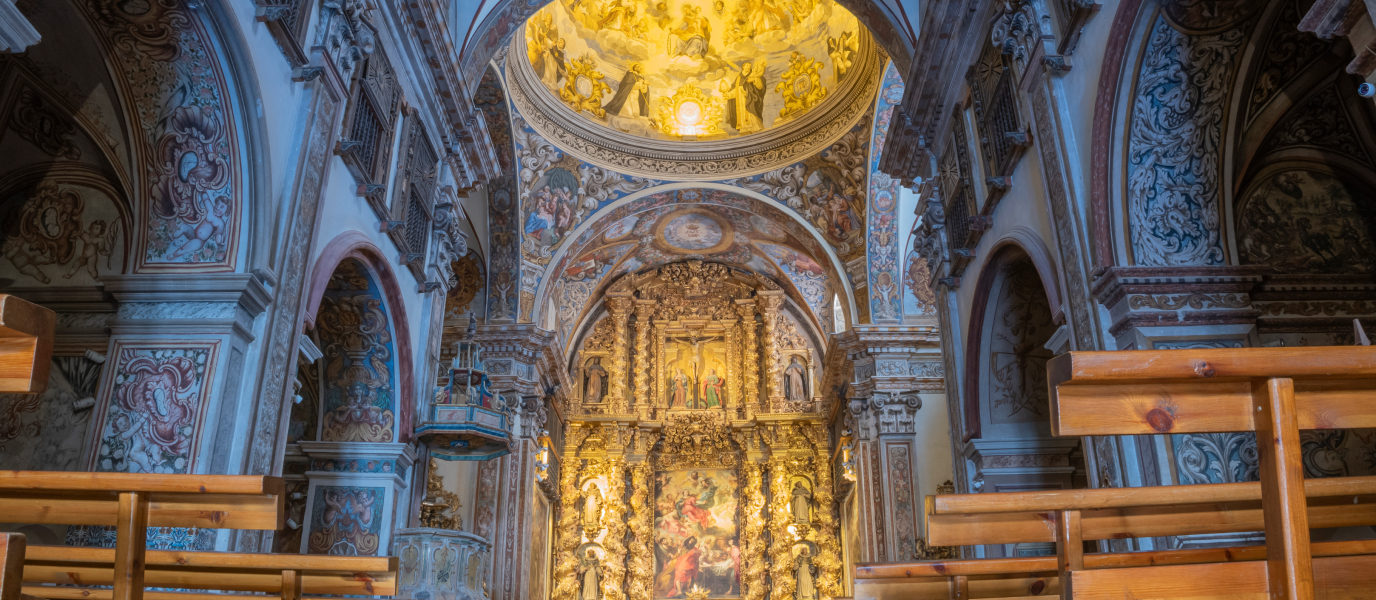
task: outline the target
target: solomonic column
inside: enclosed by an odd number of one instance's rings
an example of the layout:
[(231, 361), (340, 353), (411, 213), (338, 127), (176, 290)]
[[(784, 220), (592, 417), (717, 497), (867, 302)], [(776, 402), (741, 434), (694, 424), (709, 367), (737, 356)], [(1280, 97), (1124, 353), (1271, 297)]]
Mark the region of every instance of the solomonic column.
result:
[(614, 327), (614, 337), (611, 360), (611, 367), (608, 371), (610, 382), (608, 390), (613, 412), (617, 414), (624, 414), (627, 410), (627, 387), (628, 357), (627, 336), (628, 320), (634, 301), (629, 293), (614, 295), (608, 294), (606, 301)]
[(757, 302), (763, 319), (764, 373), (764, 379), (766, 386), (765, 397), (768, 401), (760, 403), (769, 407), (767, 412), (772, 412), (775, 407), (782, 405), (785, 399), (782, 380), (782, 366), (775, 326), (784, 298), (784, 293), (780, 290), (763, 290), (758, 292)]
[(756, 338), (755, 309), (754, 303), (748, 300), (737, 300), (735, 309), (740, 318), (740, 325), (743, 336), (741, 354), (743, 387), (742, 392), (742, 403), (746, 411), (746, 418), (750, 418), (759, 402), (759, 384), (758, 371), (759, 359)]
[(651, 390), (650, 377), (651, 358), (649, 344), (653, 313), (655, 302), (651, 300), (636, 300), (635, 307), (637, 320), (636, 325), (634, 380), (634, 389), (632, 393), (632, 403), (642, 419), (649, 419), (651, 402), (654, 397)]

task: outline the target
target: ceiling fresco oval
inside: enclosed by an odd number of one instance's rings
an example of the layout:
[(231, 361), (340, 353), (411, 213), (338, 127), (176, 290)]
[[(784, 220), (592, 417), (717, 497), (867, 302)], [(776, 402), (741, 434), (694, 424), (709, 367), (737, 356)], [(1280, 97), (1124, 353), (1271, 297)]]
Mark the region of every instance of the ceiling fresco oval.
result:
[(826, 100), (849, 77), (858, 57), (862, 28), (853, 15), (831, 0), (556, 0), (536, 13), (525, 27), (526, 55), (543, 88), (583, 116), (616, 130), (654, 139), (697, 141), (752, 135), (800, 118)]

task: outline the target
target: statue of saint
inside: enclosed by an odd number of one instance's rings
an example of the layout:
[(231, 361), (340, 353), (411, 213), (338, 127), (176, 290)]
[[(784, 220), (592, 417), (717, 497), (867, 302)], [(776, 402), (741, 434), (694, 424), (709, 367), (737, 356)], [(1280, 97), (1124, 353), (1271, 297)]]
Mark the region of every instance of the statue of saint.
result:
[(810, 548), (804, 544), (799, 555), (796, 560), (796, 571), (795, 575), (796, 587), (795, 600), (817, 600), (818, 597), (814, 581), (814, 567), (811, 558)]
[(801, 481), (797, 481), (792, 489), (791, 512), (792, 512), (796, 523), (810, 523), (810, 514), (812, 493)]
[(607, 373), (605, 369), (600, 365), (600, 357), (596, 357), (591, 360), (591, 364), (585, 369), (585, 384), (584, 403), (598, 403), (602, 402), (606, 387)]
[(710, 408), (720, 407), (722, 404), (724, 380), (716, 374), (715, 369), (709, 369), (709, 373), (703, 380), (703, 408)]
[(601, 567), (595, 551), (589, 547), (584, 558), (580, 561), (579, 570), (582, 575), (582, 585), (579, 600), (597, 600), (601, 597), (599, 584)]
[(600, 523), (601, 509), (600, 511), (601, 492), (599, 488), (593, 486), (588, 491), (585, 500), (582, 513), (583, 529), (591, 535), (601, 529)]
[(670, 398), (669, 404), (670, 408), (693, 408), (689, 406), (689, 398), (690, 386), (688, 378), (681, 368), (676, 370), (676, 373), (671, 381)]
[(785, 394), (788, 400), (793, 401), (804, 401), (808, 400), (806, 385), (806, 372), (804, 367), (799, 361), (796, 355), (791, 357), (790, 365), (785, 369)]

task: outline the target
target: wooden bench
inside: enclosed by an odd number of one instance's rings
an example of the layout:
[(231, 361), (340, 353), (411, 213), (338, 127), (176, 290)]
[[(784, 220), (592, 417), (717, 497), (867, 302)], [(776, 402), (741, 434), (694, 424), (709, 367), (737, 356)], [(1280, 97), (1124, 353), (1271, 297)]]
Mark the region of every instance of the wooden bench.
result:
[(49, 375), (55, 330), (56, 316), (53, 311), (6, 294), (0, 294), (0, 392), (19, 393), (40, 393), (46, 390)]
[(13, 522), (116, 526), (116, 548), (29, 546), (23, 558), (22, 594), (56, 600), (87, 599), (94, 600), (220, 598), (237, 595), (146, 591), (145, 586), (181, 589), (275, 594), (293, 600), (309, 595), (395, 595), (397, 559), (392, 557), (355, 557), (146, 550), (147, 527), (192, 527), (250, 530), (277, 530), (284, 524), (282, 479), (257, 476), (165, 475), (0, 471), (0, 513)]
[[(1309, 528), (1376, 524), (1376, 477), (1304, 480), (1298, 438), (1300, 429), (1376, 427), (1376, 349), (1369, 347), (1326, 347), (1134, 352), (1069, 353), (1049, 362), (1054, 435), (1120, 435), (1257, 431), (1262, 473), (1259, 483), (937, 496), (928, 498), (928, 536), (933, 546), (1056, 541), (1058, 556), (873, 565), (858, 567), (856, 597), (958, 598), (1062, 596), (1068, 598), (1314, 598), (1316, 577), (1324, 598), (1376, 598), (1376, 542), (1309, 543)], [(1267, 533), (1267, 547), (1084, 555), (1083, 540), (1163, 536), (1260, 530)]]

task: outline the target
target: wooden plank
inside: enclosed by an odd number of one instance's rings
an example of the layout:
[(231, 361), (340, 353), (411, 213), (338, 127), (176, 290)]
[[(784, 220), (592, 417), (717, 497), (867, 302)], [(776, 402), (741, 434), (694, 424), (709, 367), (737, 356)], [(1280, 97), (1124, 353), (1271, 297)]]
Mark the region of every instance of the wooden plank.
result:
[[(1210, 504), (1081, 510), (1083, 535), (1085, 540), (1136, 538), (1211, 533), (1262, 531), (1266, 527), (1260, 501)], [(1048, 512), (929, 515), (928, 520), (929, 543), (939, 546), (1042, 542), (1055, 542), (1055, 518)], [(1307, 506), (1309, 526), (1313, 528), (1340, 527), (1376, 524), (1376, 496), (1365, 495), (1356, 497), (1325, 497), (1312, 499)]]
[(284, 491), (284, 481), (279, 477), (263, 476), (215, 475), (173, 475), (116, 473), (25, 471), (0, 470), (0, 490), (6, 489), (94, 491), (116, 492), (137, 491), (173, 494), (220, 494), (281, 495)]
[[(1261, 482), (1243, 483), (1061, 490), (975, 494), (953, 494), (928, 496), (929, 512), (936, 514), (970, 514), (1020, 512), (1050, 512), (1058, 510), (1085, 510), (1122, 507), (1174, 506), (1184, 504), (1198, 504), (1258, 501), (1262, 499)], [(1376, 496), (1376, 476), (1309, 479), (1304, 481), (1304, 495), (1309, 498), (1352, 496)]]
[(301, 600), (303, 586), (301, 574), (299, 571), (287, 569), (281, 572), (282, 583), (281, 584), (281, 596), (282, 600)]
[[(47, 598), (53, 600), (112, 600), (112, 590), (74, 587), (30, 586), (23, 587), (23, 593), (35, 598)], [(180, 592), (146, 591), (144, 596), (148, 600), (265, 600), (263, 595)], [(339, 600), (332, 596), (303, 596), (301, 600)]]
[(53, 311), (10, 295), (0, 293), (0, 392), (19, 393), (41, 393), (47, 389), (55, 332), (56, 316)]
[(13, 533), (0, 534), (0, 600), (20, 600), (24, 563), (26, 556), (26, 538), (23, 534)]
[[(1009, 576), (987, 577), (971, 576), (967, 578), (968, 597), (972, 600), (995, 598), (1006, 600), (1045, 600), (1056, 597), (1059, 593), (1059, 585), (1053, 573), (1046, 577)], [(855, 581), (854, 597), (869, 600), (949, 600), (952, 594), (950, 577), (917, 579), (875, 579), (859, 580)]]
[[(395, 557), (309, 555), (287, 554), (254, 554), (219, 552), (173, 551), (148, 550), (145, 556), (147, 567), (176, 566), (195, 568), (258, 569), (274, 573), (284, 569), (307, 571), (343, 571), (376, 572), (397, 571), (399, 558)], [(112, 564), (114, 560), (114, 549), (108, 548), (49, 546), (28, 547), (27, 558), (29, 562), (59, 563), (77, 565), (83, 563)]]
[(1270, 598), (1274, 600), (1311, 600), (1314, 596), (1313, 570), (1309, 539), (1310, 535), (1304, 488), (1304, 473), (1295, 406), (1293, 379), (1277, 377), (1253, 383), (1257, 414), (1257, 444), (1260, 460), (1259, 477), (1262, 485), (1267, 554), (1267, 569)]
[(1376, 378), (1376, 346), (1326, 346), (1320, 347), (1245, 348), (1231, 349), (1188, 349), (1164, 351), (1121, 351), (1067, 352), (1048, 361), (1048, 384), (1053, 387), (1098, 382), (1182, 380), (1229, 380), (1262, 379), (1279, 376), (1301, 379), (1323, 378), (1334, 379)]
[(144, 589), (144, 559), (148, 522), (148, 492), (127, 492), (120, 494), (114, 565), (113, 592), (115, 600), (142, 600)]
[[(226, 529), (278, 530), (285, 525), (284, 495), (249, 495), (152, 493), (150, 497), (149, 525), (156, 527), (200, 527)], [(114, 526), (118, 519), (118, 494), (103, 491), (87, 492), (78, 491), (60, 492), (34, 490), (0, 490), (0, 513), (14, 522), (51, 524)]]
[[(1173, 383), (1169, 382), (1068, 385), (1052, 388), (1051, 417), (1053, 436), (1099, 435), (1122, 435), (1254, 431), (1251, 387), (1247, 381)], [(1376, 428), (1376, 379), (1356, 380), (1312, 380), (1295, 382), (1295, 390), (1300, 429)]]
[(970, 594), (968, 576), (955, 576), (951, 578), (951, 592), (950, 596), (951, 600), (969, 600)]
[[(149, 587), (165, 587), (198, 590), (221, 590), (235, 592), (254, 592), (280, 594), (282, 590), (282, 572), (259, 569), (245, 571), (233, 569), (193, 569), (170, 567), (148, 567), (144, 573), (144, 584)], [(303, 594), (358, 595), (395, 595), (397, 579), (395, 572), (385, 573), (319, 571), (302, 573), (300, 577)], [(89, 586), (111, 586), (114, 581), (113, 571), (109, 565), (76, 566), (59, 563), (29, 562), (25, 569), (25, 590), (36, 584), (47, 584)]]
[(1267, 600), (1266, 563), (1258, 561), (1251, 562), (1217, 563), (1077, 571), (1071, 574), (1076, 600), (1143, 600), (1170, 599)]
[(913, 562), (860, 564), (856, 565), (856, 579), (882, 579), (944, 577), (960, 575), (969, 576), (1018, 573), (1034, 573), (1046, 575), (1054, 574), (1057, 569), (1056, 557), (1046, 556), (1031, 557), (968, 559), (959, 559), (940, 561), (921, 561)]
[[(1117, 600), (1194, 599), (1263, 600), (1268, 598), (1266, 562), (1257, 561), (1247, 562), (1089, 570), (1073, 573), (1076, 600)], [(1376, 595), (1376, 555), (1317, 557), (1313, 562), (1316, 597), (1323, 600), (1369, 600)]]
[(1057, 517), (1056, 540), (1058, 571), (1063, 597), (1068, 598), (1072, 597), (1074, 589), (1070, 574), (1075, 571), (1085, 570), (1083, 547), (1081, 513), (1077, 510), (1068, 510), (1058, 513)]

